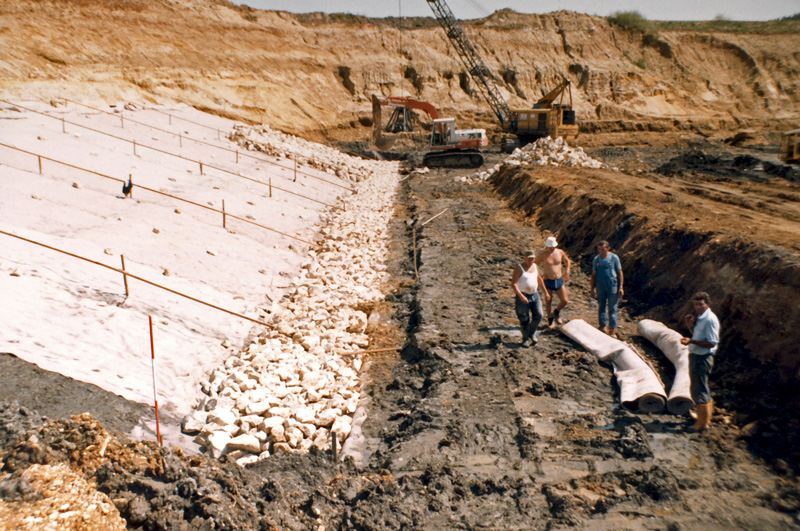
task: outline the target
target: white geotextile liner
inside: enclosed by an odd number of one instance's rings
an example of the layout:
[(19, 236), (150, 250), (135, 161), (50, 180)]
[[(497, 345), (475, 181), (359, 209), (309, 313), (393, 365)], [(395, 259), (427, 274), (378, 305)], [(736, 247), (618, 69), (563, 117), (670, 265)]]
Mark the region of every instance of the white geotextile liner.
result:
[(591, 325), (580, 319), (573, 319), (561, 328), (563, 333), (581, 345), (596, 356), (601, 362), (611, 364), (620, 389), (620, 400), (625, 407), (636, 408), (641, 412), (652, 413), (663, 410), (666, 402), (666, 395), (663, 385), (650, 365), (634, 350), (632, 346), (616, 339), (612, 338)]
[(674, 364), (676, 372), (674, 380), (668, 396), (667, 405), (669, 411), (675, 414), (684, 414), (694, 405), (690, 391), (690, 379), (689, 374), (688, 347), (680, 344), (681, 334), (669, 328), (661, 322), (646, 319), (637, 323), (637, 329), (640, 334), (651, 342), (664, 353), (667, 358)]

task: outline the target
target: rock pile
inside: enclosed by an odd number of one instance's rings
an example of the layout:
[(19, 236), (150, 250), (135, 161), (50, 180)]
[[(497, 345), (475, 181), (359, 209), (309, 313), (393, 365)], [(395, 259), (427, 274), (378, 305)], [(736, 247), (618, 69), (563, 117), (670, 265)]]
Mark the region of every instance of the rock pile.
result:
[(607, 166), (603, 163), (586, 154), (581, 147), (571, 148), (564, 139), (559, 137), (554, 140), (549, 136), (514, 150), (510, 156), (487, 171), (478, 172), (473, 178), (477, 180), (486, 181), (503, 166), (524, 166), (528, 165), (602, 168)]
[(21, 530), (78, 529), (88, 531), (124, 531), (127, 523), (122, 519), (118, 510), (106, 494), (100, 492), (66, 464), (60, 463), (55, 465), (45, 465), (35, 464), (16, 474), (5, 474), (0, 484), (0, 528)]
[[(387, 275), (384, 264), (394, 192), (399, 178), (396, 163), (362, 161), (353, 174), (363, 177), (354, 196), (349, 197), (342, 209), (321, 214), (323, 242), (308, 252), (308, 259), (282, 299), (274, 302), (262, 319), (269, 324), (246, 349), (230, 357), (201, 384), (203, 395), (195, 412), (183, 420), (184, 433), (199, 433), (198, 440), (214, 456), (229, 454), (241, 464), (250, 463), (276, 452), (307, 451), (312, 445), (322, 449), (329, 448), (333, 432), (340, 443), (348, 436), (359, 400), (359, 372), (362, 362), (358, 352), (368, 346), (367, 325), (369, 316), (356, 308), (383, 297), (379, 288)], [(317, 161), (328, 164), (332, 160), (317, 156)]]
[(228, 135), (229, 139), (237, 143), (245, 149), (262, 152), (274, 157), (295, 160), (300, 164), (320, 170), (353, 182), (360, 182), (370, 177), (373, 171), (372, 161), (367, 160), (345, 154), (331, 147), (311, 142), (280, 132), (265, 125), (254, 127), (242, 126), (234, 126), (234, 131)]

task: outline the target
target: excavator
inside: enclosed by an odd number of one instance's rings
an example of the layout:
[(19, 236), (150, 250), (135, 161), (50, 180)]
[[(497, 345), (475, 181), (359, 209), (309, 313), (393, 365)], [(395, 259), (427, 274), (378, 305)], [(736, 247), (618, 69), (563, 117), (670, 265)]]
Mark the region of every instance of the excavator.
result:
[[(399, 133), (413, 130), (411, 110), (420, 110), (425, 112), (432, 118), (432, 123), (429, 150), (423, 157), (423, 164), (429, 168), (446, 167), (453, 168), (457, 167), (474, 168), (480, 167), (485, 161), (480, 149), (488, 144), (488, 138), (484, 129), (472, 129), (464, 130), (456, 129), (454, 118), (441, 118), (435, 106), (428, 102), (405, 97), (390, 96), (384, 97), (372, 94), (373, 116), (373, 136), (376, 146), (381, 149), (388, 149), (397, 138), (384, 137), (383, 132)], [(391, 107), (393, 111), (385, 128), (382, 124), (382, 107)]]
[[(571, 86), (569, 80), (563, 80), (558, 86), (536, 102), (532, 109), (511, 110), (500, 92), (489, 70), (485, 65), (447, 4), (444, 0), (427, 0), (436, 17), (472, 79), (498, 119), (502, 130), (516, 138), (505, 138), (503, 142), (503, 151), (509, 151), (518, 145), (526, 144), (547, 136), (554, 138), (559, 137), (569, 140), (578, 137), (579, 127), (572, 105)], [(566, 94), (569, 101), (564, 101)]]

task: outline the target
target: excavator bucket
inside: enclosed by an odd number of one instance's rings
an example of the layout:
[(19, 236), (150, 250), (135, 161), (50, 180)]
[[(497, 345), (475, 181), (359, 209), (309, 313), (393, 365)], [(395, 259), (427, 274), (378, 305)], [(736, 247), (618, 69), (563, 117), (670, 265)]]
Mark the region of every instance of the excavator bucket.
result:
[(388, 150), (392, 148), (396, 142), (398, 137), (396, 136), (389, 137), (385, 136), (381, 136), (375, 140), (375, 145), (377, 149), (382, 150)]

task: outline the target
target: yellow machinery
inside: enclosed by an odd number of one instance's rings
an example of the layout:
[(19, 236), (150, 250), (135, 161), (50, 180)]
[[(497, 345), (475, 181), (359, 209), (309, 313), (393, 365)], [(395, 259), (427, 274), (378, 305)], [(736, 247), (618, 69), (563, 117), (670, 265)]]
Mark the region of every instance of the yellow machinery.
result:
[(793, 163), (797, 164), (800, 163), (800, 128), (783, 133), (782, 141), (779, 155), (782, 160), (787, 163)]
[[(561, 137), (569, 140), (577, 137), (579, 129), (573, 108), (570, 81), (564, 80), (557, 87), (538, 101), (532, 109), (518, 110), (511, 110), (498, 89), (493, 77), (455, 17), (444, 0), (427, 0), (436, 17), (472, 79), (500, 122), (502, 130), (515, 136), (518, 140), (512, 143), (504, 143), (504, 149), (513, 148), (513, 144), (526, 144), (546, 136)], [(564, 101), (564, 94), (568, 95), (568, 101)]]

